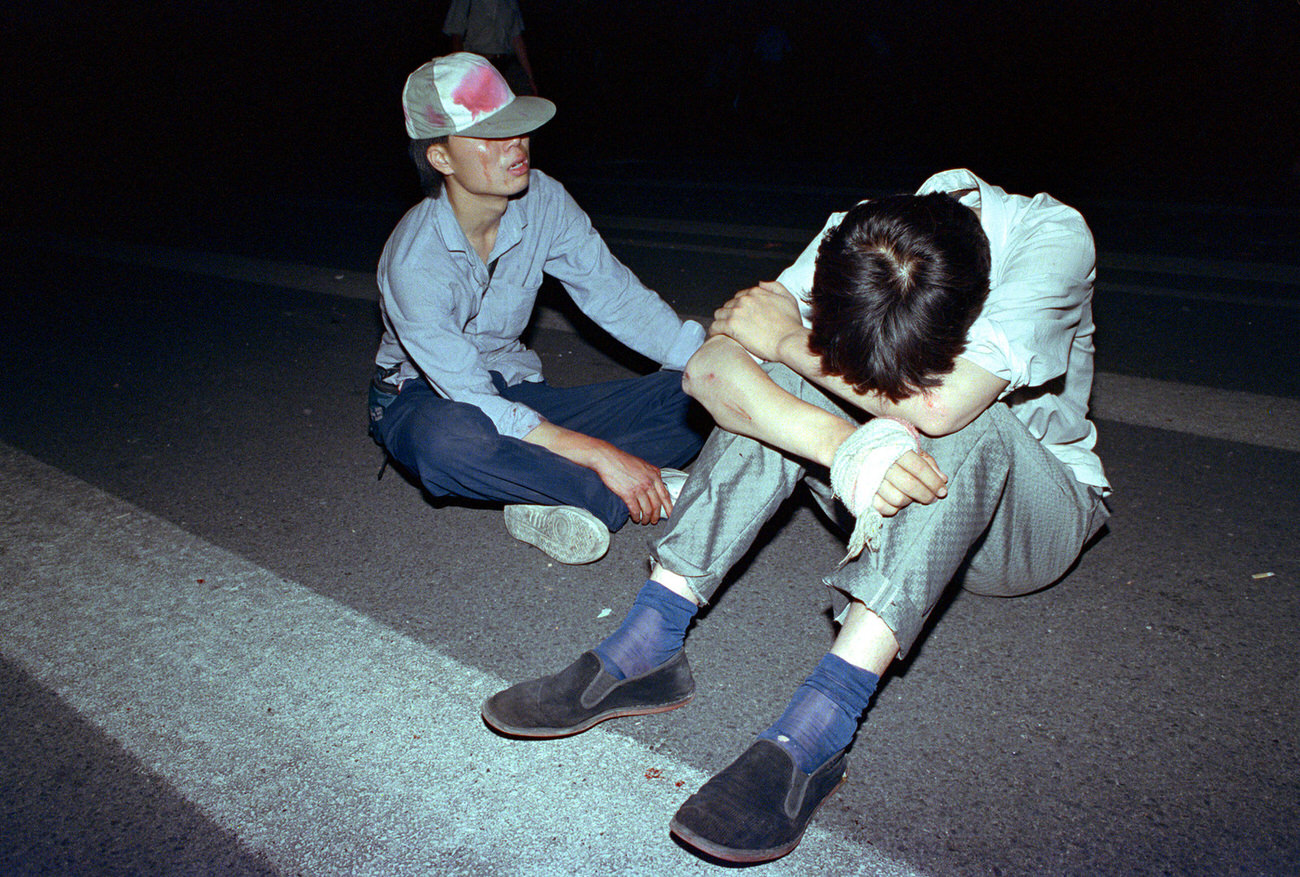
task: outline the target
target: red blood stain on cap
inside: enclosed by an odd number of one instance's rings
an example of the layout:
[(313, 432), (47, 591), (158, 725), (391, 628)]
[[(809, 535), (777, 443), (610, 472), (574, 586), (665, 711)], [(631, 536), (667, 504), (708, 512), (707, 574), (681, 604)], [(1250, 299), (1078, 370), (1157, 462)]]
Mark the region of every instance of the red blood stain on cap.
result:
[(492, 68), (478, 67), (469, 72), (452, 93), (453, 102), (469, 111), (473, 118), (498, 110), (508, 99), (508, 89), (503, 80)]

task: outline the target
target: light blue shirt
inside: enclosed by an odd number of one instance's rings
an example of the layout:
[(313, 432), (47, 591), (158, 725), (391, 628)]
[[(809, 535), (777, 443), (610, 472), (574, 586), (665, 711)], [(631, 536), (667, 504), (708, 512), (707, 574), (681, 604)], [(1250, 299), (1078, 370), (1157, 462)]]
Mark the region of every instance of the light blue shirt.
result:
[(692, 321), (683, 322), (668, 304), (641, 283), (610, 252), (583, 211), (557, 181), (534, 169), (527, 192), (511, 200), (501, 219), (494, 247), (486, 265), (470, 244), (445, 197), (421, 201), (403, 217), (385, 245), (377, 271), (384, 330), (375, 364), (395, 370), (390, 380), (398, 384), (422, 375), (442, 397), (480, 407), (504, 436), (523, 437), (543, 420), (529, 407), (500, 398), (488, 372), (500, 372), (508, 385), (542, 379), (541, 360), (519, 340), (531, 317), (544, 273), (559, 280), (580, 310), (624, 345), (669, 368), (681, 370), (706, 337), (703, 327)]

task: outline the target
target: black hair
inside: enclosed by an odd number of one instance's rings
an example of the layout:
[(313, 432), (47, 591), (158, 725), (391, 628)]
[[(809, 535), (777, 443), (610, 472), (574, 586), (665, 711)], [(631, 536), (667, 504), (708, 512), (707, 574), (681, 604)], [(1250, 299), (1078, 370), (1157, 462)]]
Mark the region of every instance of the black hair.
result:
[(841, 377), (861, 393), (876, 392), (894, 403), (939, 384), (965, 347), (966, 334), (987, 299), (991, 261), (988, 240), (975, 213), (945, 193), (888, 196), (855, 206), (825, 238), (819, 247), (811, 293), (812, 323), (808, 347), (820, 358), (824, 373)]
[(443, 190), (444, 180), (443, 174), (431, 165), (427, 156), (428, 149), (433, 145), (444, 144), (448, 143), (448, 136), (444, 135), (438, 137), (418, 139), (410, 139), (408, 145), (408, 152), (417, 169), (420, 185), (426, 196), (432, 198), (438, 198)]

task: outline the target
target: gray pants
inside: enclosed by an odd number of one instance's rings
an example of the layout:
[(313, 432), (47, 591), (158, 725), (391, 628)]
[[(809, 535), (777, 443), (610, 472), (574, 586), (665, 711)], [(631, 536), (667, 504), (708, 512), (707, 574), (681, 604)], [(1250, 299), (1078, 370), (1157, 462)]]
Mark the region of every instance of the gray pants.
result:
[[(1033, 437), (1005, 405), (998, 402), (958, 433), (936, 439), (922, 437), (922, 445), (948, 477), (948, 496), (929, 505), (912, 504), (885, 522), (879, 551), (868, 550), (825, 578), (842, 612), (850, 597), (875, 612), (895, 633), (902, 657), (912, 647), (928, 616), (951, 581), (981, 595), (1014, 596), (1044, 588), (1063, 576), (1109, 515), (1097, 489), (1079, 483), (1069, 470)], [(833, 498), (826, 469), (775, 450), (751, 439), (715, 429), (697, 460), (653, 556), (667, 569), (685, 577), (698, 597), (707, 603), (730, 568), (748, 551), (761, 527), (803, 480), (832, 519), (853, 525), (846, 509)], [(776, 383), (803, 400), (848, 418), (837, 402), (784, 366), (767, 364), (764, 368)]]

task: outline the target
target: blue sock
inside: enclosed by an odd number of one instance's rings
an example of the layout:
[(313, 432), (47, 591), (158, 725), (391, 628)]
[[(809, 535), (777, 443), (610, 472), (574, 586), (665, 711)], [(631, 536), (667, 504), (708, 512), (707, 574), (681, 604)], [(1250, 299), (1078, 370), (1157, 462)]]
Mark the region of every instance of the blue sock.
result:
[(683, 647), (686, 630), (699, 609), (693, 602), (676, 594), (653, 580), (648, 580), (642, 587), (621, 626), (593, 650), (602, 660), (608, 672), (620, 679), (637, 676), (664, 663)]
[(788, 707), (778, 720), (758, 737), (773, 741), (786, 750), (803, 773), (812, 773), (834, 754), (848, 745), (857, 729), (860, 717), (875, 690), (880, 676), (852, 665), (835, 655), (827, 654), (796, 691)]

